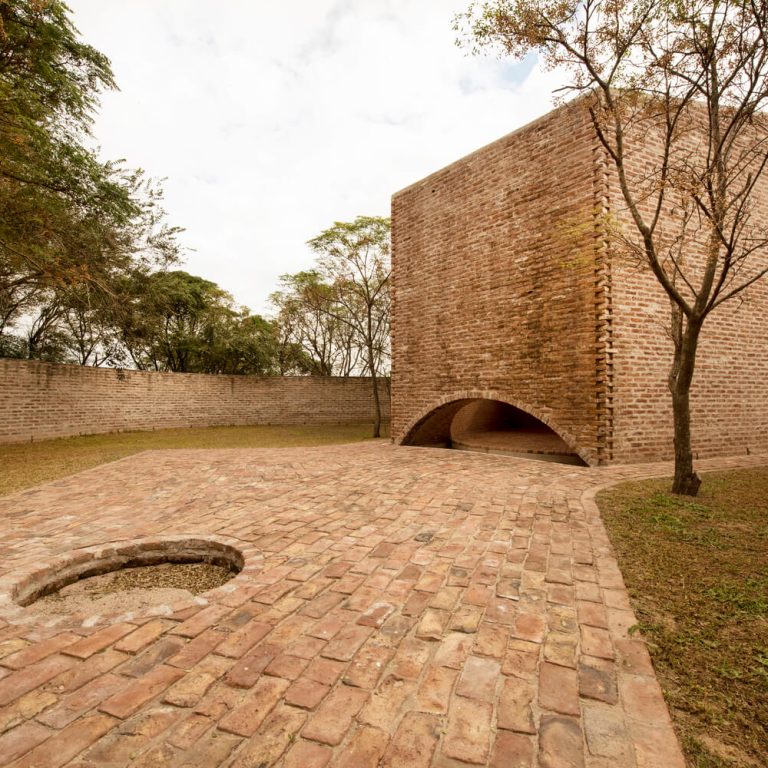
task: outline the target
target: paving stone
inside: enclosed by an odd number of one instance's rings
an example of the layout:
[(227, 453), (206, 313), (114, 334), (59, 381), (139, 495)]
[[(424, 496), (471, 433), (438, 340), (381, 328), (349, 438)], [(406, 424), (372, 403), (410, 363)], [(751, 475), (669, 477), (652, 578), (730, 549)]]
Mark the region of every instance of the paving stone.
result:
[(54, 731), (35, 722), (31, 721), (20, 725), (0, 735), (0, 754), (6, 766), (17, 758), (25, 754), (52, 736)]
[(544, 662), (540, 667), (539, 690), (539, 704), (543, 709), (576, 716), (580, 715), (578, 689), (578, 680), (576, 670)]
[(441, 714), (447, 713), (452, 691), (459, 672), (446, 667), (429, 666), (419, 686), (416, 698), (416, 708), (422, 712)]
[[(383, 442), (311, 449), (148, 452), (0, 500), (0, 564), (8, 570), (29, 572), (83, 546), (191, 532), (231, 539), (246, 553), (246, 567), (226, 588), (207, 594), (208, 604), (179, 603), (160, 615), (139, 615), (127, 621), (94, 618), (95, 628), (68, 623), (65, 629), (8, 621), (0, 607), (0, 749), (4, 760), (47, 767), (69, 762), (73, 768), (178, 767), (261, 768), (265, 760), (279, 768), (395, 766), (541, 768), (679, 768), (685, 766), (642, 638), (628, 633), (636, 619), (592, 497), (596, 485), (663, 473), (664, 464), (592, 469), (458, 452), (396, 448)], [(36, 532), (26, 547), (24, 531)], [(765, 458), (745, 457), (754, 466)]]
[(301, 730), (306, 718), (306, 713), (292, 707), (279, 704), (268, 716), (256, 734), (249, 739), (237, 753), (229, 768), (260, 768), (274, 764), (293, 742), (297, 733)]
[(618, 765), (631, 765), (632, 756), (632, 748), (623, 715), (620, 709), (607, 704), (594, 702), (584, 705), (582, 709), (582, 721), (588, 749), (591, 755), (608, 758)]
[(502, 666), (502, 672), (507, 675), (512, 675), (524, 678), (531, 678), (536, 676), (541, 648), (539, 644), (534, 643), (527, 641), (512, 639), (508, 644), (505, 654)]
[(124, 623), (107, 627), (73, 644), (69, 644), (61, 651), (67, 655), (85, 659), (106, 648), (133, 631), (136, 628), (130, 624)]
[(585, 625), (580, 627), (581, 633), (581, 652), (587, 655), (607, 659), (614, 659), (614, 653), (612, 643), (609, 632), (605, 629)]
[(522, 734), (501, 730), (496, 733), (489, 768), (533, 768), (534, 764), (535, 746), (534, 738)]
[(141, 678), (132, 682), (120, 692), (105, 700), (99, 707), (101, 711), (119, 718), (125, 718), (137, 711), (142, 705), (158, 696), (178, 679), (184, 676), (184, 671), (168, 666), (158, 666)]
[(0, 706), (7, 704), (38, 687), (43, 685), (75, 664), (74, 659), (56, 654), (45, 658), (26, 668), (13, 672), (0, 680)]
[(358, 652), (348, 666), (343, 677), (344, 684), (368, 689), (374, 688), (394, 654), (392, 649), (385, 646), (366, 643)]
[(583, 768), (585, 764), (582, 741), (582, 733), (577, 719), (560, 715), (543, 715), (540, 722), (538, 759), (540, 768)]
[(496, 689), (501, 673), (501, 667), (498, 661), (471, 655), (466, 661), (463, 667), (456, 690), (457, 695), (492, 703), (496, 697)]
[(345, 745), (335, 761), (335, 768), (379, 768), (380, 760), (389, 741), (389, 735), (381, 730), (370, 727), (362, 727), (355, 733)]
[(1, 664), (12, 669), (22, 669), (33, 664), (82, 640), (81, 636), (68, 632), (64, 632), (42, 641), (28, 646), (3, 658)]
[(300, 740), (290, 748), (285, 757), (282, 768), (323, 768), (327, 765), (331, 758), (333, 753), (329, 747), (312, 742)]
[(0, 708), (0, 733), (3, 733), (34, 717), (58, 701), (58, 696), (40, 688), (31, 691), (4, 707)]
[(231, 634), (220, 642), (216, 648), (216, 653), (233, 658), (240, 658), (258, 642), (262, 640), (273, 629), (272, 625), (257, 621), (251, 621), (241, 628)]
[[(186, 644), (182, 638), (172, 638), (164, 637), (149, 647), (144, 651), (120, 667), (119, 673), (133, 677), (141, 677), (152, 669), (178, 654)], [(111, 652), (109, 651), (88, 660), (87, 664)]]
[(491, 704), (458, 697), (453, 698), (450, 707), (447, 727), (442, 745), (442, 753), (447, 757), (482, 766), (488, 759), (491, 735), (491, 721), (493, 709)]
[(393, 729), (398, 721), (403, 710), (410, 698), (416, 690), (416, 682), (400, 679), (390, 675), (383, 680), (372, 694), (369, 700), (359, 715), (359, 720), (363, 723), (389, 731)]
[(267, 644), (263, 646), (259, 646), (232, 666), (226, 677), (226, 681), (229, 685), (241, 688), (249, 688), (253, 686), (273, 659), (279, 654), (279, 647)]
[(581, 697), (603, 701), (610, 704), (616, 704), (618, 700), (618, 690), (615, 665), (610, 661), (582, 656), (578, 665), (579, 689)]
[(449, 630), (470, 633), (476, 632), (479, 626), (482, 616), (482, 610), (479, 606), (463, 605), (458, 608), (451, 618), (448, 628)]
[(285, 694), (285, 701), (289, 704), (304, 709), (315, 709), (317, 706), (330, 691), (330, 686), (322, 684), (313, 680), (305, 678), (301, 678), (293, 683), (287, 690)]
[(173, 746), (180, 750), (188, 750), (205, 733), (214, 725), (213, 718), (193, 712), (173, 729), (167, 737), (167, 742)]
[(390, 666), (391, 673), (398, 678), (415, 680), (419, 678), (432, 652), (432, 643), (414, 638), (407, 638), (401, 642), (397, 652)]
[(505, 678), (501, 694), (498, 701), (497, 722), (498, 728), (533, 735), (536, 731), (534, 726), (532, 705), (535, 700), (535, 687), (527, 681), (516, 678)]
[(440, 722), (436, 716), (420, 713), (409, 713), (403, 720), (392, 738), (381, 762), (381, 768), (429, 768), (432, 758), (440, 736)]
[(498, 626), (484, 623), (479, 629), (475, 638), (473, 653), (483, 656), (489, 656), (499, 659), (504, 657), (509, 637), (509, 630), (505, 627)]
[(61, 729), (99, 704), (105, 699), (131, 683), (129, 679), (114, 674), (108, 673), (91, 681), (60, 701), (57, 706), (49, 709), (36, 719), (52, 728)]
[(103, 714), (96, 714), (79, 719), (61, 731), (27, 753), (12, 764), (14, 768), (59, 768), (67, 763), (112, 729), (118, 721), (113, 718)]
[(269, 677), (263, 677), (255, 684), (250, 692), (240, 705), (231, 711), (219, 721), (218, 726), (220, 730), (246, 737), (252, 736), (258, 729), (264, 719), (282, 697), (289, 685), (288, 681), (279, 678)]
[(342, 686), (335, 689), (323, 702), (320, 707), (302, 731), (302, 737), (333, 746), (338, 745), (343, 740), (349, 729), (353, 719), (369, 698), (369, 692), (359, 689)]
[(160, 620), (156, 620), (148, 622), (123, 638), (115, 645), (115, 650), (135, 654), (141, 651), (153, 642), (167, 630), (172, 625), (168, 622)]

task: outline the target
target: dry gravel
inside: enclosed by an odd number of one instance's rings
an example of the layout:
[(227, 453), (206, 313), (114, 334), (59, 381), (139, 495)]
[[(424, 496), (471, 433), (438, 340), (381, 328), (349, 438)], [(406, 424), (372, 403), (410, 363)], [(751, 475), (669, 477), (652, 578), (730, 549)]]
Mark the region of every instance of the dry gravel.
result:
[(166, 605), (190, 598), (224, 584), (235, 575), (228, 568), (204, 563), (182, 564), (167, 563), (158, 565), (122, 569), (108, 573), (83, 579), (67, 586), (56, 592), (41, 598), (30, 606), (29, 610), (45, 615), (80, 614), (99, 615), (140, 611), (158, 605)]

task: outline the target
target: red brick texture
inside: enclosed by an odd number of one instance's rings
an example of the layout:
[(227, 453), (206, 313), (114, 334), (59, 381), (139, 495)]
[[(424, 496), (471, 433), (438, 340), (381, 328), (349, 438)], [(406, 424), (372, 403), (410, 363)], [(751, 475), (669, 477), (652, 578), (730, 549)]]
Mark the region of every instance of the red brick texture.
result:
[[(0, 444), (67, 436), (133, 430), (230, 425), (351, 423), (372, 420), (374, 413), (370, 380), (366, 378), (222, 376), (195, 374), (140, 372), (0, 359)], [(381, 383), (382, 405), (387, 419), (389, 402), (388, 381)]]
[[(666, 459), (672, 456), (671, 400), (666, 383), (673, 349), (664, 328), (669, 325), (669, 304), (650, 272), (621, 261), (605, 230), (605, 221), (628, 222), (623, 200), (582, 102), (562, 107), (395, 194), (392, 201), (393, 239), (393, 332), (392, 434), (396, 443), (438, 442), (460, 407), (475, 398), (496, 399), (518, 407), (549, 425), (585, 462), (596, 464)], [(768, 286), (759, 285), (744, 304), (724, 305), (706, 320), (692, 395), (694, 451), (702, 457), (764, 451), (768, 446), (768, 360), (763, 353), (768, 321)], [(641, 163), (652, 150), (637, 142), (634, 159)], [(768, 192), (763, 186), (757, 212), (762, 213)]]

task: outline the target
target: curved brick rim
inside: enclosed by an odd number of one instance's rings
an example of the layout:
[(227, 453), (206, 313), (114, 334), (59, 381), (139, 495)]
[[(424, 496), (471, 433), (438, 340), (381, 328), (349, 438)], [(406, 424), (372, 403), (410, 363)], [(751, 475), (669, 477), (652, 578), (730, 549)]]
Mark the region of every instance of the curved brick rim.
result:
[(598, 462), (591, 450), (580, 447), (572, 434), (558, 426), (547, 413), (518, 400), (506, 393), (494, 390), (462, 390), (443, 397), (433, 403), (408, 424), (402, 436), (393, 440), (395, 444), (404, 445), (409, 445), (414, 432), (426, 422), (431, 415), (443, 407), (462, 400), (493, 400), (510, 405), (532, 416), (550, 428), (589, 466), (596, 466)]
[(230, 593), (236, 588), (252, 581), (253, 575), (261, 570), (263, 558), (260, 551), (237, 540), (226, 537), (195, 534), (129, 539), (76, 549), (43, 564), (9, 573), (0, 580), (0, 617), (11, 623), (87, 623), (91, 625), (111, 622), (123, 614), (98, 615), (78, 614), (66, 614), (42, 617), (33, 611), (26, 611), (37, 599), (60, 589), (81, 579), (126, 568), (171, 562), (180, 563), (205, 562), (228, 567), (236, 574), (223, 585), (197, 596), (170, 604), (159, 605), (129, 616), (170, 614), (192, 606), (214, 602)]

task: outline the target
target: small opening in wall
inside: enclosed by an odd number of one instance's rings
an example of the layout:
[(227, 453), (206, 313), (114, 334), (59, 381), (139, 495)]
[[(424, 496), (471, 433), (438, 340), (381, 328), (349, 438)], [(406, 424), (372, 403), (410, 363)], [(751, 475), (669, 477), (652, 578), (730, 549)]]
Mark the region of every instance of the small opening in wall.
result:
[(414, 428), (403, 442), (409, 445), (419, 445), (509, 455), (584, 466), (585, 462), (579, 456), (555, 431), (538, 419), (518, 408), (497, 400), (477, 398), (454, 401), (436, 409)]

